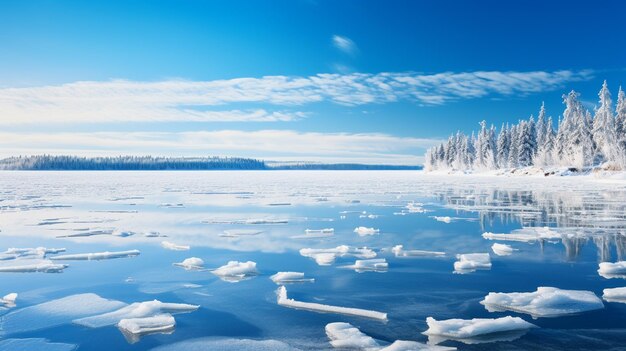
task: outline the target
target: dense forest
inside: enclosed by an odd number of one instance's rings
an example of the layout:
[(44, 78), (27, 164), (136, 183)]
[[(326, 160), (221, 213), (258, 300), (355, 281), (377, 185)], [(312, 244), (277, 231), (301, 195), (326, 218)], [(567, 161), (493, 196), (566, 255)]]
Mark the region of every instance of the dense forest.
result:
[(608, 169), (619, 170), (626, 170), (626, 95), (620, 86), (615, 109), (613, 105), (610, 92), (605, 81), (599, 93), (599, 102), (593, 114), (582, 105), (577, 92), (573, 91), (563, 96), (565, 110), (555, 125), (551, 117), (547, 117), (543, 103), (536, 120), (533, 116), (512, 125), (503, 125), (498, 131), (493, 125), (489, 127), (485, 121), (480, 122), (480, 130), (468, 136), (460, 131), (449, 137), (447, 141), (428, 150), (425, 157), (425, 170), (483, 170), (506, 169), (533, 166), (542, 168), (557, 167), (568, 167), (580, 169), (601, 165)]

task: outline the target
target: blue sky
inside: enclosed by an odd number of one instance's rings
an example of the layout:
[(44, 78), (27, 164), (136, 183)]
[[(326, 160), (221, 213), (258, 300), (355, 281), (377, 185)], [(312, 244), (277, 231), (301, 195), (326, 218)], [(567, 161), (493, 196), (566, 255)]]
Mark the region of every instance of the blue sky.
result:
[(607, 79), (614, 96), (620, 83), (626, 85), (626, 49), (623, 22), (626, 4), (620, 1), (362, 1), (4, 1), (0, 2), (0, 155), (51, 153), (91, 155), (143, 154), (164, 155), (229, 155), (281, 160), (309, 160), (329, 162), (421, 163), (424, 149), (458, 129), (469, 132), (483, 119), (498, 125), (536, 114), (542, 100), (555, 120), (563, 109), (560, 96), (571, 89), (580, 91), (588, 109), (594, 106), (602, 80)]

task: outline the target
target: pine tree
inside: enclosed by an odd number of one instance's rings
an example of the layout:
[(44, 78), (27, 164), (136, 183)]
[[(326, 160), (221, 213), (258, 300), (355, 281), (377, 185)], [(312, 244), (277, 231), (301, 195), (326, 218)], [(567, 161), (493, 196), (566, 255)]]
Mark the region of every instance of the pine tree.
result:
[(498, 168), (506, 168), (508, 165), (509, 141), (509, 134), (508, 125), (502, 124), (500, 132), (497, 139), (497, 155), (496, 159)]
[(603, 161), (615, 162), (617, 158), (617, 153), (615, 149), (617, 145), (617, 138), (616, 134), (615, 121), (613, 116), (611, 96), (607, 84), (606, 79), (603, 84), (602, 88), (598, 94), (599, 98), (599, 106), (596, 110), (593, 122), (592, 134), (596, 149), (596, 154), (595, 158), (599, 163)]

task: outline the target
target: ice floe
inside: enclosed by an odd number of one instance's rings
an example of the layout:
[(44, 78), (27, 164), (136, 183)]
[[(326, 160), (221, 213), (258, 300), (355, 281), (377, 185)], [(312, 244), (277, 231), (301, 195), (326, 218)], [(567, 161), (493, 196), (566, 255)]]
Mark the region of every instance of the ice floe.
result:
[(299, 235), (293, 236), (290, 238), (295, 239), (302, 239), (317, 238), (321, 238), (330, 237), (334, 235), (334, 228), (323, 228), (325, 229), (320, 229), (314, 230), (310, 229), (306, 229), (304, 235)]
[(565, 315), (575, 314), (604, 308), (602, 301), (592, 291), (574, 290), (564, 290), (552, 287), (538, 287), (535, 292), (516, 293), (500, 293), (490, 292), (480, 303), (484, 305), (487, 310), (491, 312), (496, 312), (508, 310), (516, 312), (530, 314), (533, 318), (548, 317), (557, 317)]
[(435, 219), (437, 221), (449, 224), (450, 223), (452, 222), (452, 218), (448, 216), (432, 216), (431, 218)]
[(626, 278), (626, 261), (619, 261), (614, 263), (610, 262), (603, 262), (599, 263), (599, 267), (598, 271), (599, 275), (608, 279), (613, 278)]
[(344, 245), (341, 245), (334, 248), (324, 249), (320, 249), (304, 248), (299, 251), (302, 256), (312, 258), (315, 260), (318, 265), (332, 265), (338, 257), (350, 256), (358, 258), (367, 259), (376, 257), (376, 253), (372, 250), (366, 247), (360, 248), (355, 248)]
[(442, 257), (446, 255), (445, 252), (432, 251), (418, 250), (405, 250), (402, 245), (395, 245), (391, 250), (397, 258), (398, 257)]
[(204, 337), (181, 341), (170, 344), (160, 346), (151, 350), (154, 351), (204, 351), (208, 350), (223, 351), (297, 351), (299, 350), (281, 341), (275, 340), (258, 340), (246, 339), (224, 338)]
[(280, 285), (285, 284), (291, 283), (295, 283), (314, 282), (314, 278), (305, 278), (305, 274), (301, 272), (279, 272), (269, 277), (273, 282)]
[(409, 203), (405, 206), (406, 212), (411, 213), (423, 213), (427, 211), (422, 207), (423, 205), (424, 204), (411, 202), (412, 203)]
[(0, 351), (33, 351), (37, 350), (54, 351), (73, 351), (77, 349), (79, 345), (64, 343), (50, 342), (49, 340), (42, 338), (25, 338), (21, 339), (12, 339), (0, 340)]
[(358, 273), (367, 272), (386, 272), (388, 268), (388, 264), (385, 258), (380, 259), (376, 259), (356, 260), (354, 264), (350, 265), (343, 266), (340, 268), (344, 268), (353, 269)]
[(186, 245), (178, 245), (174, 243), (167, 241), (162, 241), (161, 244), (162, 247), (169, 250), (178, 251), (186, 251), (190, 249), (190, 246)]
[(296, 309), (300, 309), (324, 313), (334, 313), (369, 318), (383, 321), (387, 321), (387, 314), (377, 311), (354, 308), (335, 306), (316, 303), (303, 302), (288, 298), (287, 294), (287, 290), (285, 286), (280, 286), (277, 292), (277, 303), (282, 306)]
[(456, 347), (450, 347), (434, 345), (430, 345), (417, 342), (413, 341), (399, 340), (395, 340), (391, 345), (381, 348), (380, 351), (450, 351), (457, 350)]
[(231, 230), (226, 230), (219, 236), (226, 237), (231, 237), (250, 236), (258, 235), (262, 233), (263, 233), (263, 231), (247, 229), (233, 229)]
[(181, 267), (185, 269), (186, 270), (200, 270), (204, 268), (204, 262), (202, 259), (195, 257), (189, 257), (191, 258), (187, 258), (181, 262), (175, 263), (173, 265)]
[(256, 262), (250, 261), (245, 262), (233, 261), (229, 261), (227, 264), (211, 271), (221, 279), (225, 281), (232, 282), (238, 282), (252, 277), (258, 275), (258, 272), (256, 266)]
[(482, 233), (482, 237), (489, 240), (512, 241), (532, 243), (541, 240), (558, 240), (562, 237), (560, 233), (548, 227), (526, 227), (524, 228), (515, 230), (508, 234), (497, 234), (489, 232)]
[(470, 253), (466, 254), (459, 254), (456, 256), (457, 260), (454, 264), (454, 269), (455, 273), (468, 273), (473, 272), (477, 270), (481, 270), (490, 269), (492, 264), (488, 253)]
[(15, 303), (18, 295), (17, 293), (10, 293), (1, 298), (0, 299), (0, 307), (4, 307), (8, 308), (15, 307)]
[(141, 336), (158, 333), (161, 334), (168, 334), (173, 332), (176, 324), (174, 317), (170, 314), (158, 314), (153, 316), (133, 318), (125, 318), (120, 320), (117, 324), (117, 326), (123, 334), (128, 342), (132, 344), (133, 343), (138, 342)]
[(494, 253), (499, 256), (507, 256), (511, 255), (514, 251), (518, 250), (513, 248), (509, 245), (496, 243), (494, 243), (491, 248)]
[(11, 260), (22, 258), (43, 258), (50, 254), (54, 254), (61, 253), (67, 250), (64, 248), (52, 248), (38, 247), (36, 248), (10, 248), (0, 254), (0, 261)]
[(65, 264), (57, 264), (47, 259), (15, 259), (17, 260), (4, 261), (0, 261), (0, 273), (31, 273), (35, 272), (50, 273), (59, 273), (69, 266)]
[[(426, 321), (429, 329), (422, 333), (429, 336), (429, 343), (437, 344), (449, 339), (469, 343), (489, 342), (494, 341), (487, 338), (481, 340), (481, 337), (492, 335), (497, 337), (495, 340), (499, 340), (497, 334), (516, 332), (524, 332), (536, 326), (518, 317), (505, 316), (507, 317), (490, 319), (486, 318), (478, 318), (466, 320), (461, 319), (436, 320), (431, 317), (427, 317)], [(515, 335), (515, 339), (520, 335)], [(507, 335), (504, 340), (508, 340)]]
[(608, 302), (615, 302), (626, 303), (626, 287), (620, 287), (618, 288), (612, 288), (604, 289), (603, 292), (603, 299)]
[(380, 232), (379, 229), (371, 228), (361, 226), (354, 229), (354, 233), (358, 234), (360, 236), (366, 236), (378, 234)]
[(72, 320), (85, 317), (108, 312), (119, 309), (127, 305), (119, 301), (106, 299), (92, 293), (84, 293), (70, 296), (19, 309), (11, 312), (3, 316), (0, 320), (0, 334), (11, 334), (38, 330), (65, 324), (69, 324)]
[(200, 306), (180, 303), (164, 303), (158, 300), (139, 302), (131, 304), (110, 312), (95, 315), (93, 313), (88, 317), (73, 320), (73, 323), (84, 326), (94, 328), (98, 328), (111, 325), (115, 325), (124, 319), (131, 319), (151, 317), (166, 314), (170, 314), (189, 313), (197, 310)]
[(138, 250), (126, 250), (128, 251), (109, 252), (109, 251), (94, 253), (73, 254), (61, 255), (53, 256), (49, 258), (52, 260), (101, 260), (123, 258), (128, 258), (138, 256), (141, 252)]

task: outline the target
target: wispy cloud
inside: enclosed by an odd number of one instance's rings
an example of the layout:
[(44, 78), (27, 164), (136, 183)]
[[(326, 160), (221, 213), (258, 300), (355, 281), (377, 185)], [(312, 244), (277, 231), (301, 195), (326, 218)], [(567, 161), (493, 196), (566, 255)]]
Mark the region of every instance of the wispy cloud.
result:
[[(259, 78), (243, 78), (207, 81), (171, 81), (147, 82), (123, 80), (74, 82), (63, 85), (0, 89), (0, 124), (73, 122), (94, 123), (145, 121), (289, 121), (305, 117), (305, 112), (291, 110), (296, 106), (314, 103), (329, 102), (344, 105), (382, 104), (404, 100), (426, 105), (439, 105), (462, 99), (474, 99), (495, 95), (504, 96), (529, 94), (561, 88), (568, 83), (591, 79), (594, 73), (588, 70), (578, 71), (563, 70), (551, 72), (538, 71), (528, 72), (512, 72), (484, 71), (460, 73), (448, 72), (433, 74), (422, 74), (414, 72), (382, 73), (320, 74), (308, 77), (286, 76), (270, 76)], [(268, 109), (245, 110), (228, 108), (228, 104), (249, 103), (270, 105)]]
[(358, 52), (358, 48), (354, 41), (347, 37), (338, 35), (333, 35), (331, 40), (334, 47), (343, 52), (350, 55), (354, 55)]
[(142, 155), (151, 154), (155, 155), (190, 156), (223, 155), (255, 157), (274, 160), (302, 160), (332, 162), (351, 162), (397, 164), (420, 164), (425, 149), (442, 141), (441, 140), (421, 138), (397, 137), (385, 134), (369, 133), (362, 134), (346, 133), (316, 133), (285, 130), (264, 130), (256, 131), (220, 130), (218, 131), (183, 132), (106, 132), (84, 133), (0, 133), (0, 156), (32, 154), (43, 154), (113, 155), (130, 154)]

